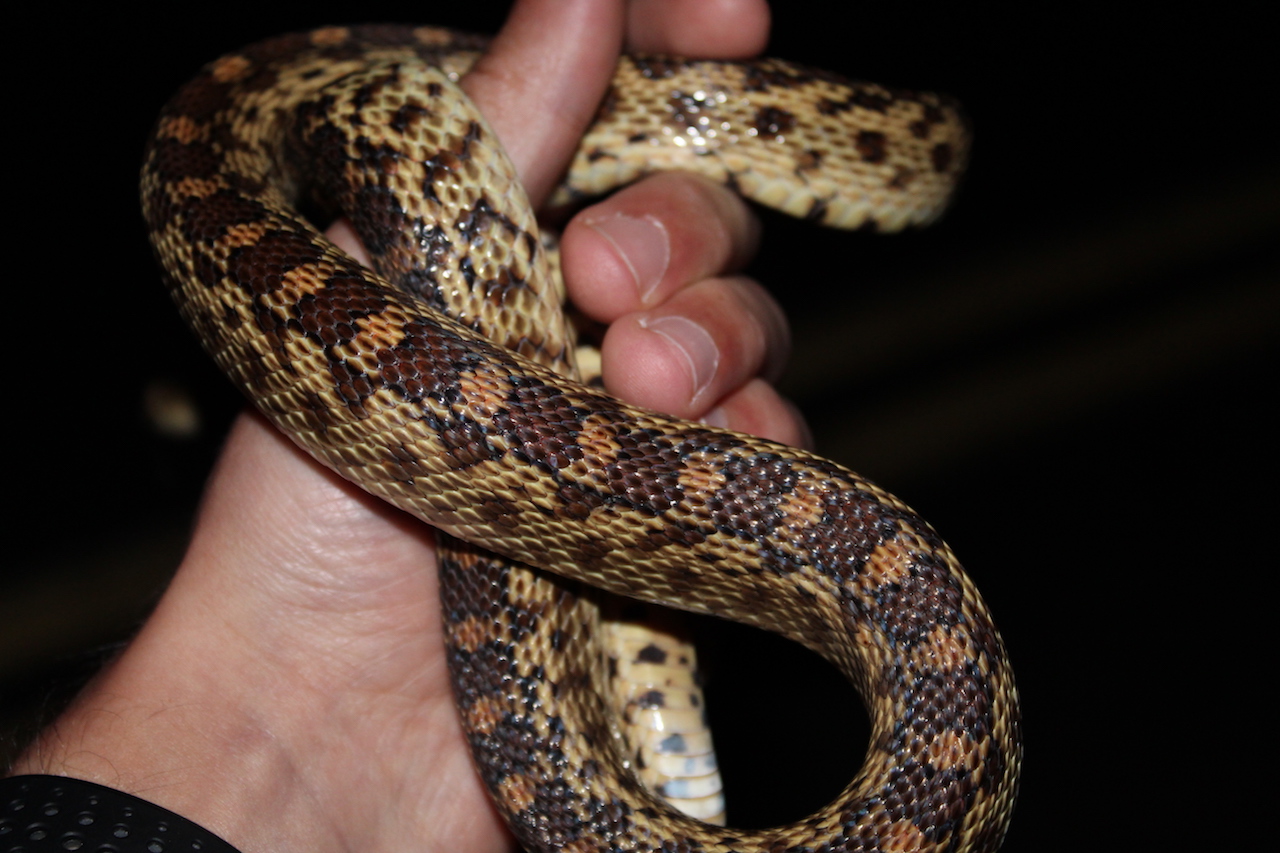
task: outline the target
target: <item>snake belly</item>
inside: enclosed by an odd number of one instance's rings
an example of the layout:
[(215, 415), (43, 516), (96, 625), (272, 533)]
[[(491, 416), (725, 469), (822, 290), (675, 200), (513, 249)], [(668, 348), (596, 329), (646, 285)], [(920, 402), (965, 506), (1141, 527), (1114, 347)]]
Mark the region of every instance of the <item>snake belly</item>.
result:
[[(455, 693), (481, 775), (519, 840), (531, 851), (990, 851), (1000, 846), (1012, 810), (1021, 759), (1019, 704), (1005, 649), (981, 595), (933, 529), (897, 498), (832, 462), (798, 449), (637, 409), (572, 380), (574, 336), (561, 311), (563, 298), (522, 191), (490, 129), (454, 85), (483, 48), (483, 41), (437, 29), (369, 26), (327, 29), (265, 41), (210, 64), (165, 107), (147, 150), (140, 191), (150, 235), (179, 310), (220, 366), (270, 420), (319, 461), (371, 493), (476, 547), (457, 542), (443, 562), (443, 592)], [(776, 632), (819, 652), (855, 684), (867, 707), (872, 731), (865, 762), (842, 793), (822, 811), (788, 826), (750, 832), (711, 826), (673, 811), (639, 784), (614, 745), (615, 727), (597, 690), (604, 666), (588, 627), (596, 617), (592, 598), (525, 565), (619, 594), (729, 618)], [(738, 64), (626, 57), (570, 172), (561, 199), (600, 192), (656, 169), (691, 169), (728, 183), (750, 198), (826, 224), (889, 230), (936, 217), (964, 164), (967, 140), (955, 105), (937, 96), (890, 90), (771, 60)], [(370, 252), (376, 275), (331, 245), (295, 208), (300, 201), (346, 212)]]

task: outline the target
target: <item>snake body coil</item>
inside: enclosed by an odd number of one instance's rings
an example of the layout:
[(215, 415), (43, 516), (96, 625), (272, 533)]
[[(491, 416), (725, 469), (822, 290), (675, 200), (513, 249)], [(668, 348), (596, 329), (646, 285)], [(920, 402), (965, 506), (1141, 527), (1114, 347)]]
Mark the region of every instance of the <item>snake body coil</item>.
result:
[[(519, 839), (531, 849), (584, 851), (988, 851), (1000, 846), (1012, 807), (1021, 757), (1017, 697), (1002, 642), (976, 589), (933, 529), (900, 501), (855, 474), (803, 451), (638, 410), (560, 375), (573, 371), (573, 338), (560, 311), (563, 298), (520, 188), (488, 127), (453, 86), (484, 44), (440, 30), (367, 26), (282, 37), (221, 58), (177, 94), (160, 117), (143, 170), (142, 205), (166, 278), (183, 314), (222, 368), (276, 425), (320, 461), (370, 492), (448, 532), (510, 558), (514, 564), (458, 544), (443, 562), (448, 642), (457, 699), (481, 773)], [(758, 625), (817, 650), (855, 683), (868, 707), (873, 731), (865, 764), (834, 803), (794, 825), (750, 833), (711, 826), (674, 812), (639, 785), (614, 746), (614, 726), (595, 688), (606, 676), (590, 632), (596, 616), (592, 596), (520, 565), (537, 566), (597, 588)], [(936, 217), (964, 161), (967, 142), (954, 106), (935, 96), (891, 91), (776, 62), (708, 63), (627, 58), (567, 180), (566, 194), (596, 193), (655, 168), (693, 169), (726, 181), (754, 199), (830, 224), (891, 229)], [(349, 215), (381, 275), (374, 275), (331, 245), (293, 207), (302, 192)]]

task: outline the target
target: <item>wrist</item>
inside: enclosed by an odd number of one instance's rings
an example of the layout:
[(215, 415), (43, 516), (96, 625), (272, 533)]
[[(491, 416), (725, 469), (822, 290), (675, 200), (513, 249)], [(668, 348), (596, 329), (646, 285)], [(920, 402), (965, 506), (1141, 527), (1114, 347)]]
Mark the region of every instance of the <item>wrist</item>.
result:
[(392, 850), (433, 835), (474, 839), (465, 849), (504, 850), (507, 840), (474, 772), (445, 677), (431, 538), (416, 524), (338, 482), (255, 418), (244, 418), (233, 432), (208, 491), (188, 556), (141, 632), (11, 769), (15, 773), (51, 773), (96, 782), (149, 800), (211, 830), (245, 853), (347, 849), (353, 838), (394, 838), (390, 845), (366, 844), (362, 850)]
[(236, 667), (236, 654), (224, 654), (221, 661), (183, 653), (183, 639), (169, 635), (156, 640), (150, 623), (124, 653), (98, 676), (55, 723), (16, 760), (11, 774), (51, 774), (94, 782), (139, 797), (178, 814), (211, 831), (242, 850), (271, 849), (261, 845), (263, 829), (316, 826), (299, 785), (288, 739), (269, 722), (270, 709), (245, 698), (255, 688), (241, 680), (241, 692), (221, 696), (212, 685), (228, 685), (224, 670)]

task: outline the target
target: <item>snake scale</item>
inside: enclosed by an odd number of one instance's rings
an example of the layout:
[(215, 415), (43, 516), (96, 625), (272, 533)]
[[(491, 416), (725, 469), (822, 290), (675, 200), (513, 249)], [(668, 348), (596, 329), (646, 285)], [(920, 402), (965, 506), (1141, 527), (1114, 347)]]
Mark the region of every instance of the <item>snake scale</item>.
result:
[[(1001, 639), (977, 590), (933, 529), (899, 500), (855, 474), (808, 452), (635, 409), (574, 380), (574, 336), (562, 313), (563, 293), (526, 201), (492, 133), (455, 86), (485, 42), (439, 29), (373, 26), (321, 30), (268, 40), (212, 62), (165, 107), (147, 150), (140, 191), (151, 238), (180, 311), (221, 367), (269, 419), (318, 460), (371, 493), (480, 549), (452, 542), (441, 567), (455, 694), (480, 773), (519, 840), (533, 851), (990, 851), (1000, 846), (1013, 806), (1021, 758), (1018, 698)], [(712, 826), (678, 813), (643, 788), (614, 744), (616, 729), (596, 688), (606, 674), (593, 638), (595, 598), (572, 582), (758, 625), (818, 651), (853, 681), (867, 706), (872, 732), (864, 766), (828, 807), (789, 826), (749, 832)], [(728, 183), (750, 198), (826, 224), (892, 230), (935, 218), (964, 164), (967, 142), (956, 106), (939, 96), (894, 91), (771, 60), (726, 64), (626, 57), (569, 173), (561, 200), (601, 192), (656, 169), (690, 169)], [(347, 213), (368, 249), (376, 275), (334, 247), (295, 209), (300, 202)], [(563, 583), (525, 565), (574, 579)]]

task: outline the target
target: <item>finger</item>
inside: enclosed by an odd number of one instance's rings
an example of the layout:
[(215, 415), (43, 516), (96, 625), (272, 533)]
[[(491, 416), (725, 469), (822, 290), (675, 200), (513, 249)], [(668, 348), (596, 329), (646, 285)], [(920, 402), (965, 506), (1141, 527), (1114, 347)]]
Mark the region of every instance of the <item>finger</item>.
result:
[(594, 320), (610, 324), (626, 313), (658, 306), (687, 284), (741, 269), (758, 248), (759, 221), (739, 196), (719, 185), (689, 174), (659, 174), (629, 187), (577, 215), (568, 226), (562, 240), (562, 263), (570, 300)]
[(617, 63), (625, 21), (625, 8), (620, 0), (520, 0), (485, 55), (462, 81), (463, 88), (483, 113), (512, 160), (535, 208), (539, 206), (561, 175), (604, 94)]
[[(489, 49), (462, 81), (462, 88), (480, 110), (514, 164), (535, 209), (559, 179), (595, 111), (616, 66), (624, 22), (623, 0), (518, 0)], [(327, 236), (367, 266), (369, 257), (344, 217), (331, 226)]]
[(365, 267), (372, 267), (368, 253), (351, 225), (350, 220), (344, 217), (331, 224), (325, 231), (325, 236), (338, 247), (349, 254)]
[(789, 334), (782, 311), (758, 283), (743, 277), (705, 279), (685, 287), (655, 309), (627, 314), (609, 327), (602, 346), (603, 379), (610, 391), (634, 403), (687, 418), (703, 418), (717, 402), (755, 377), (771, 378), (780, 370), (789, 348)]
[(812, 434), (799, 410), (787, 399), (779, 395), (774, 386), (762, 379), (754, 378), (720, 401), (705, 420), (733, 430), (774, 440), (787, 445), (809, 449), (813, 447)]
[(770, 22), (769, 6), (762, 0), (702, 0), (696, 4), (683, 0), (632, 0), (627, 11), (627, 48), (632, 51), (658, 53), (704, 58), (746, 58), (761, 53), (767, 40)]

